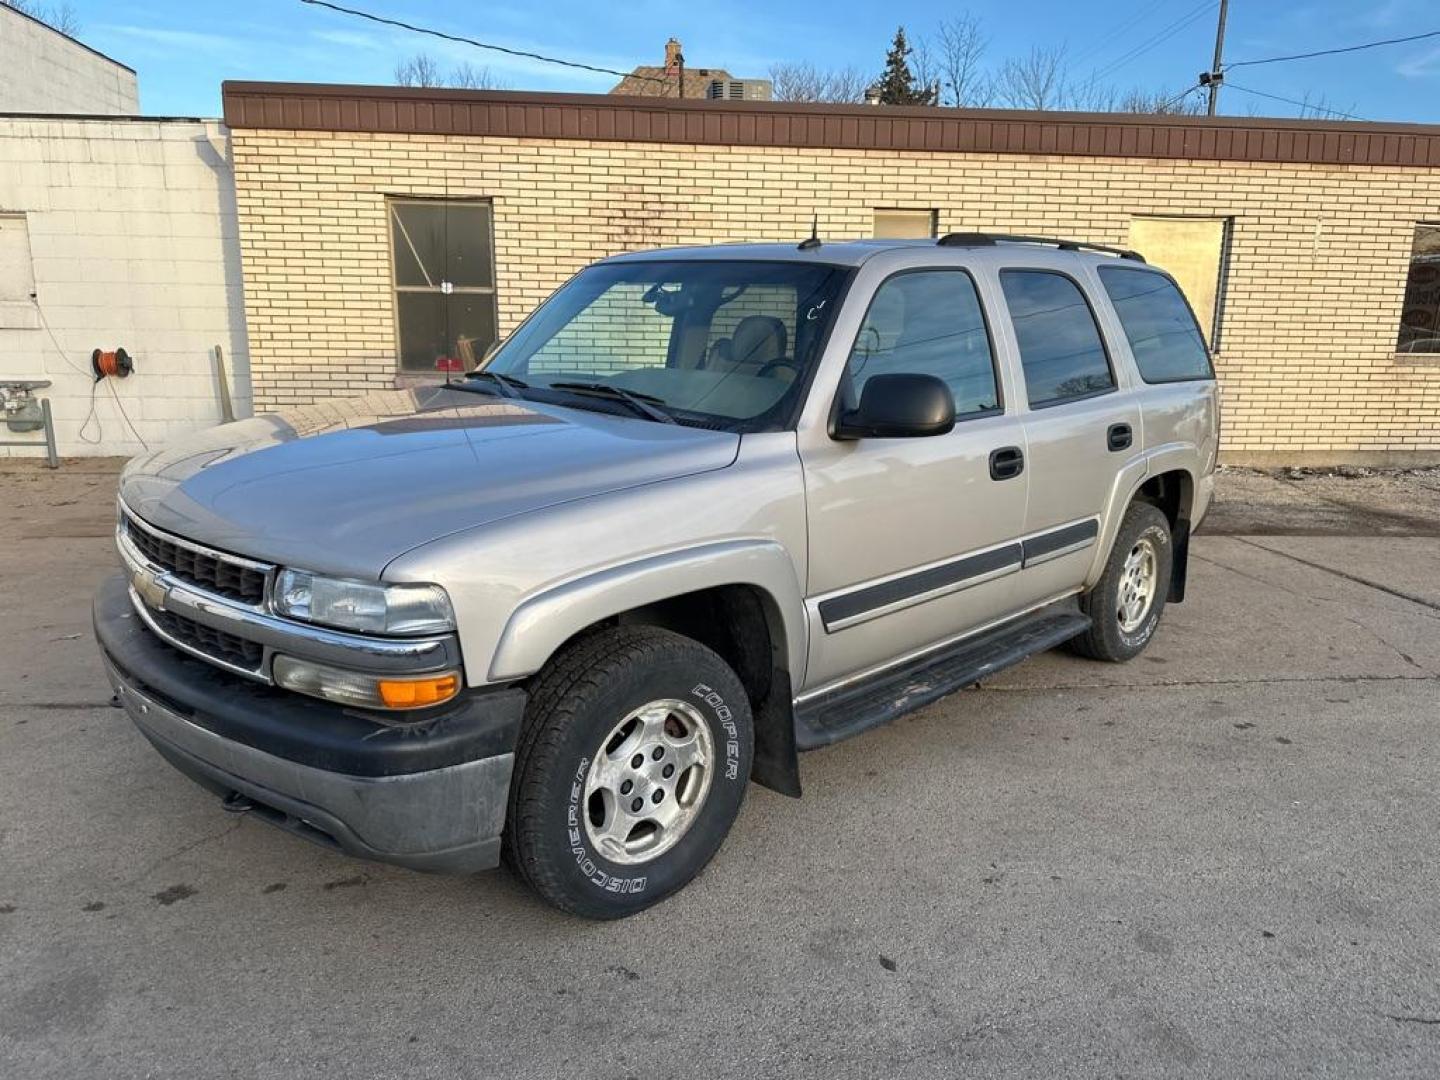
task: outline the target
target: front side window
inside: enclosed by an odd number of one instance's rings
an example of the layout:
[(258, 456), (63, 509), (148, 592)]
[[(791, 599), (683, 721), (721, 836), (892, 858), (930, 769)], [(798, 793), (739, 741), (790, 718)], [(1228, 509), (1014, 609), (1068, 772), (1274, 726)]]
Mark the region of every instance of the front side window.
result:
[(778, 261), (647, 260), (596, 265), (576, 275), (511, 336), (484, 367), (485, 372), (511, 377), (510, 387), (525, 396), (581, 407), (592, 405), (605, 387), (639, 396), (681, 422), (740, 431), (773, 430), (787, 426), (851, 272), (845, 268)]
[(1098, 270), (1102, 283), (1118, 315), (1141, 377), (1148, 383), (1158, 383), (1213, 378), (1213, 370), (1196, 320), (1180, 291), (1170, 279), (1149, 271), (1104, 267)]
[(1440, 224), (1423, 224), (1416, 227), (1412, 244), (1397, 345), (1397, 351), (1404, 353), (1440, 353)]
[(998, 411), (1000, 400), (988, 330), (973, 279), (963, 270), (906, 271), (887, 279), (875, 293), (848, 359), (848, 383), (841, 405), (850, 409), (859, 401), (865, 382), (875, 374), (933, 374), (947, 383), (954, 397), (957, 419)]
[(391, 200), (389, 210), (399, 361), (402, 372), (423, 373), (471, 370), (497, 338), (497, 322), (493, 267), (492, 209), (487, 201)]
[(1101, 336), (1090, 306), (1077, 283), (1059, 272), (1035, 270), (1006, 270), (1001, 272), (1001, 282), (1018, 344), (1030, 407), (1039, 408), (1106, 392), (1116, 387)]

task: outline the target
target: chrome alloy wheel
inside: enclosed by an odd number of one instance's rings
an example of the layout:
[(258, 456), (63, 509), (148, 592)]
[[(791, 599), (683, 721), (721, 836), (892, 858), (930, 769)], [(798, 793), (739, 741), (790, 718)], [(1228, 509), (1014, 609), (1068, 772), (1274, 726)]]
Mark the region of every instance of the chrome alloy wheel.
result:
[(614, 863), (637, 864), (653, 860), (676, 844), (696, 820), (709, 791), (715, 756), (713, 735), (701, 715), (691, 704), (673, 699), (653, 701), (631, 712), (610, 731), (590, 764), (585, 787), (586, 827), (588, 837), (597, 852)]
[(1133, 633), (1140, 627), (1149, 611), (1157, 588), (1157, 556), (1155, 546), (1151, 540), (1142, 536), (1131, 549), (1124, 562), (1118, 584), (1117, 611), (1120, 630), (1127, 634)]

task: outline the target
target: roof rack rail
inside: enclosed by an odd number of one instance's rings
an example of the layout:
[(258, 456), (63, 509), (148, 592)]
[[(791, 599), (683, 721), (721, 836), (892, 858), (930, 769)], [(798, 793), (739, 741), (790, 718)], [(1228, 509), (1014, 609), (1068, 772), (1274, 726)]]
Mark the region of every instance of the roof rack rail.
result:
[(1122, 258), (1145, 263), (1145, 259), (1136, 251), (1113, 246), (1068, 239), (1015, 234), (987, 233), (980, 232), (964, 233), (945, 234), (936, 242), (940, 246), (975, 247), (980, 246), (993, 246), (1000, 242), (1051, 245), (1066, 251), (1094, 251), (1112, 254)]

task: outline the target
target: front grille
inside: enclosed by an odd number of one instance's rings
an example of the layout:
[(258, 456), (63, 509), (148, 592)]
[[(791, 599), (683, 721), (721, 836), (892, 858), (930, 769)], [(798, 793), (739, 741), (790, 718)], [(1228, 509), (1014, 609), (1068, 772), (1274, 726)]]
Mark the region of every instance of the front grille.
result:
[(265, 571), (226, 557), (222, 554), (203, 551), (178, 543), (155, 531), (127, 513), (125, 517), (126, 532), (132, 544), (151, 563), (171, 573), (174, 577), (227, 598), (256, 606), (263, 602), (267, 575)]
[(155, 610), (147, 607), (146, 612), (164, 635), (211, 658), (252, 671), (258, 671), (262, 665), (263, 649), (261, 645), (235, 635), (209, 627), (172, 612)]

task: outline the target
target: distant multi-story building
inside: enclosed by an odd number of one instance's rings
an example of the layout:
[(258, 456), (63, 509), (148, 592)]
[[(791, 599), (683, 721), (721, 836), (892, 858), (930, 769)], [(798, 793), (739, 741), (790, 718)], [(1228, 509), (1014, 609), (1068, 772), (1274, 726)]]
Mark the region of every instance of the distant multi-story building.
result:
[(608, 92), (617, 95), (724, 100), (771, 100), (772, 83), (764, 79), (737, 78), (723, 68), (695, 68), (686, 66), (681, 43), (673, 37), (666, 42), (664, 66), (640, 65)]

